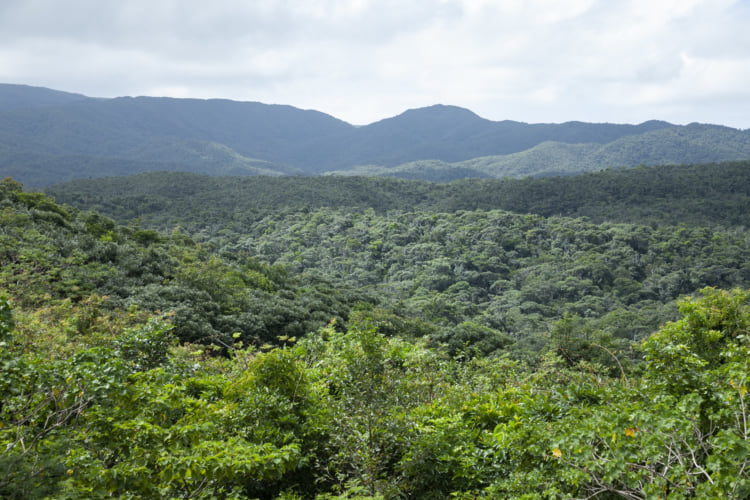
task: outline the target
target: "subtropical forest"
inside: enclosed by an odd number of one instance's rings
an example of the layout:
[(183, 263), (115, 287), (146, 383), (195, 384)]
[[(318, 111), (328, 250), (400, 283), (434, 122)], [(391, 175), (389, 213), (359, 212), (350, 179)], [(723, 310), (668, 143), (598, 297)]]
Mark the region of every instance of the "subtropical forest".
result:
[(750, 161), (611, 169), (564, 177), (458, 180), (446, 183), (367, 177), (213, 177), (192, 173), (150, 172), (124, 177), (76, 180), (34, 192), (8, 177), (0, 185), (0, 497), (9, 499), (170, 498), (178, 499), (593, 498), (747, 498), (750, 494), (749, 362), (750, 358)]

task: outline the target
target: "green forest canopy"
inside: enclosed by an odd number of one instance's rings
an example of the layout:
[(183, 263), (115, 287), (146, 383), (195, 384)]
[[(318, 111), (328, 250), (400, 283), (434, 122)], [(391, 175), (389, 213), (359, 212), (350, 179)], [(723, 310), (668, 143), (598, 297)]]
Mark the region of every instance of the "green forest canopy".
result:
[(84, 209), (94, 209), (123, 223), (139, 217), (149, 227), (168, 231), (178, 225), (191, 232), (208, 231), (210, 236), (215, 236), (218, 228), (240, 235), (245, 225), (254, 223), (268, 214), (323, 208), (344, 208), (360, 211), (370, 208), (381, 215), (393, 210), (450, 213), (460, 210), (504, 210), (550, 216), (588, 217), (594, 222), (623, 222), (650, 224), (750, 227), (750, 161), (712, 164), (611, 169), (581, 175), (538, 179), (462, 180), (441, 184), (384, 178), (340, 177), (212, 177), (193, 174), (160, 172), (139, 174), (126, 177), (82, 180), (53, 186), (45, 190), (59, 201)]
[[(607, 194), (613, 202), (637, 206), (639, 195), (663, 208), (662, 213), (641, 203), (644, 220), (553, 217), (599, 203), (571, 180), (555, 179), (572, 194), (558, 199), (533, 196), (550, 181), (512, 185), (552, 214), (513, 213), (500, 206), (469, 207), (470, 202), (489, 203), (507, 185), (464, 182), (444, 186), (384, 180), (347, 179), (330, 183), (309, 179), (267, 180), (248, 196), (221, 196), (222, 182), (192, 176), (132, 177), (141, 187), (109, 201), (67, 187), (65, 207), (6, 178), (0, 186), (0, 290), (0, 361), (2, 369), (0, 422), (0, 495), (10, 498), (89, 498), (110, 495), (159, 498), (414, 498), (713, 497), (745, 498), (749, 493), (746, 403), (748, 368), (748, 237), (745, 227), (721, 209), (745, 203), (741, 163), (687, 168), (680, 187), (662, 170), (636, 169), (665, 182)], [(692, 193), (696, 215), (675, 226), (678, 193)], [(94, 203), (116, 212), (120, 202), (124, 226), (86, 207)], [(338, 204), (309, 204), (298, 194), (311, 189), (325, 199), (345, 198)], [(720, 167), (736, 182), (732, 197), (725, 194), (722, 178), (705, 182)], [(606, 172), (583, 178), (604, 187), (623, 172)], [(394, 185), (412, 193), (411, 198), (377, 198)], [(359, 205), (367, 193), (382, 206)], [(143, 194), (146, 185), (162, 193)], [(193, 199), (185, 202), (192, 181)]]

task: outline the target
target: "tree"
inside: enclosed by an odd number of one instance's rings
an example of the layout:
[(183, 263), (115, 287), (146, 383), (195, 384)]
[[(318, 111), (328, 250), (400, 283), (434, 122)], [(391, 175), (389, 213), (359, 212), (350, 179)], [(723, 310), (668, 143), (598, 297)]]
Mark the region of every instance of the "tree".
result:
[(603, 386), (597, 390), (606, 400), (606, 405), (590, 404), (572, 410), (556, 429), (556, 436), (552, 443), (555, 458), (564, 467), (558, 474), (569, 486), (590, 496), (609, 494), (624, 498), (649, 498), (653, 496), (715, 498), (746, 498), (750, 493), (750, 455), (747, 386), (750, 376), (750, 317), (749, 292), (737, 290), (730, 292), (707, 288), (703, 290), (701, 298), (683, 301), (680, 306), (681, 319), (669, 324), (645, 341), (646, 373), (639, 385), (621, 384)]

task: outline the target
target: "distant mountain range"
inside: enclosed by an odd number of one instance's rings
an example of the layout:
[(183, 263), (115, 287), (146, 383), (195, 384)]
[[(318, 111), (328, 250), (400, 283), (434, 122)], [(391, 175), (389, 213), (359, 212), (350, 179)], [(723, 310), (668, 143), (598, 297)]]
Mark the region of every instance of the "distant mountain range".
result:
[(95, 98), (31, 86), (0, 84), (0, 178), (10, 176), (29, 186), (38, 187), (79, 178), (127, 175), (147, 171), (182, 171), (215, 175), (374, 175), (441, 181), (470, 177), (490, 178), (565, 175), (622, 166), (707, 163), (750, 158), (750, 132), (716, 125), (693, 124), (680, 126), (661, 121), (650, 121), (637, 125), (570, 122), (559, 124), (530, 124), (512, 121), (489, 121), (463, 108), (441, 105), (409, 110), (399, 115), (360, 128), (320, 112), (287, 106), (216, 99), (207, 100), (148, 97)]

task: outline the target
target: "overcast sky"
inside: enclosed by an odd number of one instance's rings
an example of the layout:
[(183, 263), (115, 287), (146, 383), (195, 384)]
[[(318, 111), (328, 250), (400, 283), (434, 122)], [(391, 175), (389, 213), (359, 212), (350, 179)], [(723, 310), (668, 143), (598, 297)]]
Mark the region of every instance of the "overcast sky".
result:
[(533, 123), (571, 121), (636, 123), (655, 118), (681, 124), (697, 121), (750, 129), (750, 0), (0, 0), (0, 82), (49, 87), (99, 97), (138, 95), (231, 99), (286, 104), (325, 112), (354, 124), (366, 124), (414, 108), (439, 103), (465, 107), (490, 120), (509, 119)]

